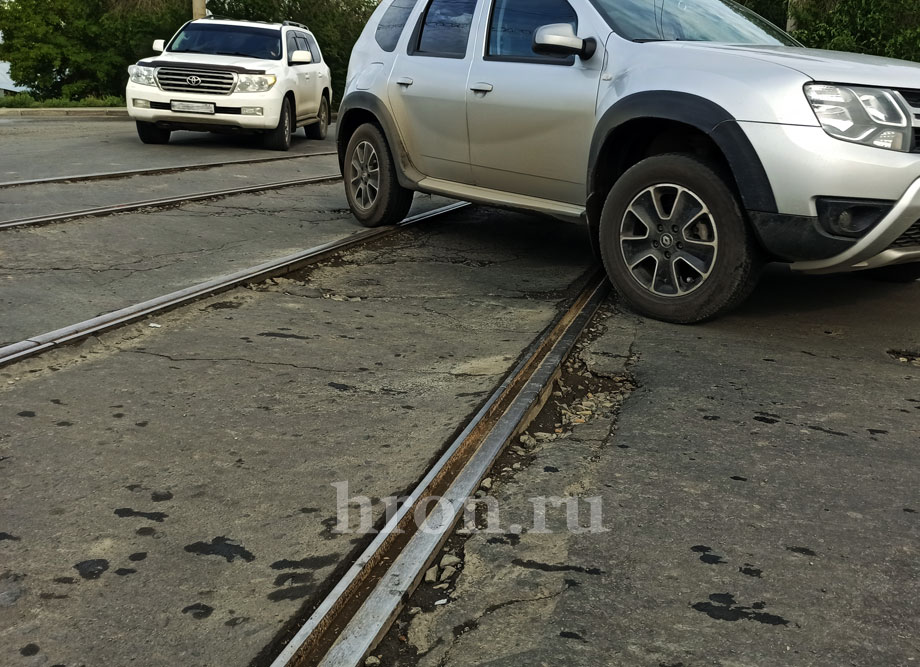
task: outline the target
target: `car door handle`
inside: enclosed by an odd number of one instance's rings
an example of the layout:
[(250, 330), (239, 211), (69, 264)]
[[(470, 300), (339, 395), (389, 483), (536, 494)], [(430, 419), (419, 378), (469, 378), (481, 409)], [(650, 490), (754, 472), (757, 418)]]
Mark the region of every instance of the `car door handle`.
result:
[(412, 78), (406, 77), (402, 77), (397, 79), (396, 83), (401, 86), (405, 86), (407, 87), (413, 85), (414, 81)]
[(481, 82), (479, 83), (473, 84), (470, 88), (472, 91), (486, 94), (493, 91), (494, 89), (493, 85), (488, 83)]

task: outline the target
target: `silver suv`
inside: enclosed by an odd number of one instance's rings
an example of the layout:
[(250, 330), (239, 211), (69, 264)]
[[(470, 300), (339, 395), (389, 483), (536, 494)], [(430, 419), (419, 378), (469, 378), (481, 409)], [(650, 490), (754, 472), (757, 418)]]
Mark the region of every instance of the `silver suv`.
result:
[(130, 66), (126, 95), (128, 114), (135, 119), (140, 140), (149, 144), (167, 143), (173, 130), (209, 131), (227, 133), (261, 133), (266, 149), (289, 150), (293, 131), (302, 126), (308, 138), (325, 139), (330, 116), (332, 83), (329, 68), (324, 62), (316, 39), (306, 26), (296, 23), (271, 24), (210, 17), (186, 23), (166, 45), (163, 40), (154, 41), (153, 49), (161, 55)]
[(784, 261), (800, 272), (868, 271), (896, 281), (920, 278), (920, 65), (890, 59), (806, 49), (771, 23), (727, 0), (386, 0), (374, 13), (352, 53), (337, 129), (338, 149), (350, 208), (368, 226), (396, 223), (407, 213), (413, 190), (440, 194), (470, 201), (541, 212), (562, 219), (587, 222), (591, 240), (621, 298), (637, 311), (667, 321), (689, 323), (711, 318), (740, 303), (753, 289), (764, 261)]

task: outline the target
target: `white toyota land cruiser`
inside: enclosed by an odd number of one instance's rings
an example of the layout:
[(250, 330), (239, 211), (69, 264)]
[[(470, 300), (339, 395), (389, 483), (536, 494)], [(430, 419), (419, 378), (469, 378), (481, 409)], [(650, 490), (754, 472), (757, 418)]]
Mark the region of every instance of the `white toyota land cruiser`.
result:
[(299, 127), (304, 127), (307, 138), (322, 139), (326, 137), (331, 105), (331, 76), (314, 36), (305, 26), (291, 22), (274, 24), (210, 17), (186, 23), (166, 46), (160, 39), (152, 47), (162, 55), (130, 65), (126, 96), (128, 112), (136, 121), (139, 138), (147, 144), (167, 144), (172, 130), (208, 131), (226, 133), (263, 133), (265, 148), (284, 151), (290, 147), (292, 133)]

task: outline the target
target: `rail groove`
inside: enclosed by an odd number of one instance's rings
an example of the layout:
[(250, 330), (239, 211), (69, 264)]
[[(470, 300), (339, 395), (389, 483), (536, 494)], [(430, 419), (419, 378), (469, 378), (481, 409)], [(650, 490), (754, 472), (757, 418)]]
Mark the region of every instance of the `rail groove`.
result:
[(329, 174), (319, 176), (264, 184), (259, 184), (228, 189), (211, 191), (143, 201), (126, 203), (34, 217), (24, 218), (0, 222), (0, 230), (64, 222), (84, 218), (101, 216), (150, 208), (166, 207), (234, 195), (273, 190), (296, 186), (341, 181), (341, 174)]
[(247, 283), (258, 282), (286, 274), (326, 258), (335, 253), (378, 239), (388, 236), (408, 227), (457, 210), (469, 205), (464, 201), (412, 216), (395, 226), (364, 230), (346, 238), (321, 245), (230, 274), (62, 328), (29, 338), (0, 348), (0, 367), (4, 366), (54, 348), (99, 334), (152, 315), (164, 312)]
[[(361, 664), (386, 631), (463, 514), (464, 508), (508, 441), (519, 431), (542, 405), (562, 363), (610, 290), (602, 271), (594, 272), (583, 291), (548, 331), (531, 346), (526, 355), (409, 496), (368, 547), (272, 663), (271, 667), (351, 667)], [(420, 527), (417, 517), (425, 517)]]
[(44, 178), (17, 180), (0, 182), (0, 188), (9, 188), (21, 186), (116, 179), (142, 175), (152, 175), (211, 169), (228, 166), (265, 163), (324, 156), (336, 155), (337, 151), (326, 151), (323, 152), (289, 155), (266, 158), (250, 158), (211, 163), (203, 163), (166, 167), (157, 167), (108, 172), (100, 172)]

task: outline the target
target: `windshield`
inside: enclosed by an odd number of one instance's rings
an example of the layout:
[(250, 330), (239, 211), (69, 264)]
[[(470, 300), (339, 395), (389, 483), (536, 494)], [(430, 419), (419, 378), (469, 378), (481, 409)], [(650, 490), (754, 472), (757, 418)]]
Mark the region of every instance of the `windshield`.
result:
[(194, 53), (233, 56), (277, 60), (281, 58), (281, 31), (276, 29), (244, 26), (198, 23), (190, 23), (184, 27), (171, 43), (167, 50), (176, 53)]
[(613, 29), (622, 36), (633, 41), (700, 41), (730, 44), (800, 46), (794, 39), (758, 15), (730, 0), (594, 0), (600, 11), (605, 14)]

